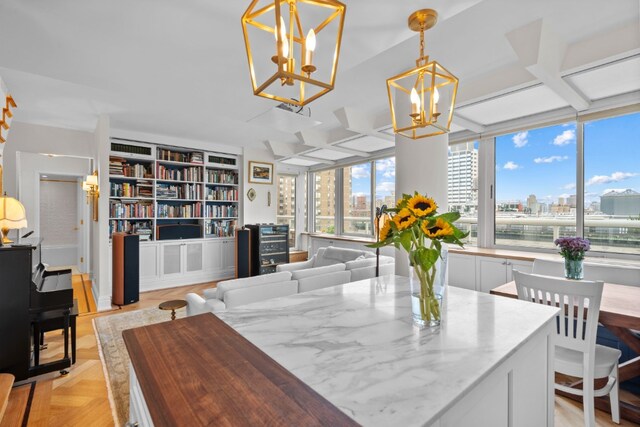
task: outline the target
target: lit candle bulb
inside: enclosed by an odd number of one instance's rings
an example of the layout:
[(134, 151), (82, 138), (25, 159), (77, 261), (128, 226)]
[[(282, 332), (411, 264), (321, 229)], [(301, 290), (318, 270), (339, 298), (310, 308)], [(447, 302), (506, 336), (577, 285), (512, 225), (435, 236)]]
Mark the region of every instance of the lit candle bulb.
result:
[(305, 55), (302, 70), (307, 73), (315, 72), (316, 68), (313, 64), (313, 54), (315, 50), (316, 46), (316, 37), (314, 29), (310, 29), (305, 40)]
[(440, 114), (437, 110), (437, 104), (439, 100), (439, 93), (437, 89), (438, 88), (434, 88), (433, 99), (434, 103), (433, 108), (433, 113), (434, 121), (437, 121)]
[(411, 105), (412, 107), (412, 111), (411, 115), (412, 117), (416, 117), (420, 115), (420, 107), (421, 103), (420, 98), (415, 88), (412, 88), (410, 96)]
[(272, 61), (277, 64), (278, 63), (285, 63), (285, 71), (286, 69), (286, 59), (288, 55), (289, 48), (284, 20), (281, 15), (280, 20), (280, 37), (282, 41), (282, 50), (278, 52), (277, 46), (278, 34), (277, 25), (274, 29), (274, 37), (276, 41), (276, 45), (277, 55), (272, 57)]
[(433, 100), (434, 102), (434, 111), (433, 109), (434, 114), (437, 114), (437, 104), (439, 101), (439, 93), (437, 89), (438, 88), (434, 88)]

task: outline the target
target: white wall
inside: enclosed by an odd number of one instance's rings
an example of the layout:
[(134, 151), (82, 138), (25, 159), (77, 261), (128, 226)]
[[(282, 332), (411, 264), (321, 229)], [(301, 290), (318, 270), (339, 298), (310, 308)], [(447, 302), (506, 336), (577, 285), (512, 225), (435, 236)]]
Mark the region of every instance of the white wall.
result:
[[(241, 190), (243, 194), (242, 201), (240, 208), (243, 213), (243, 224), (272, 223), (276, 223), (277, 203), (277, 186), (275, 166), (275, 160), (272, 154), (268, 150), (253, 149), (245, 148), (243, 152), (242, 165), (243, 184)], [(248, 167), (249, 161), (265, 162), (274, 164), (274, 177), (272, 185), (253, 183), (249, 183), (249, 171)], [(252, 187), (256, 192), (256, 198), (251, 202), (247, 197), (247, 192)], [(271, 195), (271, 204), (268, 203), (269, 191)]]
[(9, 196), (15, 196), (17, 192), (17, 164), (16, 155), (17, 151), (26, 152), (85, 157), (89, 158), (93, 157), (93, 134), (86, 132), (18, 122), (14, 120), (11, 126), (11, 131), (4, 148), (4, 189)]
[(29, 230), (34, 230), (34, 236), (40, 236), (40, 174), (63, 175), (70, 175), (85, 176), (90, 171), (91, 160), (86, 158), (57, 156), (53, 157), (41, 154), (24, 152), (19, 152), (16, 153), (18, 176), (18, 187), (17, 196), (25, 208)]
[[(412, 194), (417, 191), (434, 199), (438, 205), (438, 212), (442, 213), (448, 210), (447, 196), (448, 164), (448, 134), (416, 140), (412, 140), (396, 134), (396, 195), (399, 199), (403, 193)], [(396, 274), (408, 276), (408, 259), (404, 251), (398, 251), (396, 257)]]
[(93, 293), (97, 303), (98, 311), (110, 310), (112, 290), (108, 268), (110, 261), (108, 227), (109, 203), (108, 195), (109, 183), (108, 173), (109, 169), (110, 133), (108, 116), (102, 115), (99, 119), (94, 135), (93, 146), (93, 155), (96, 160), (93, 167), (98, 171), (99, 181), (99, 187), (102, 191), (98, 204), (99, 222), (92, 221), (91, 234), (91, 242), (92, 246), (91, 257)]

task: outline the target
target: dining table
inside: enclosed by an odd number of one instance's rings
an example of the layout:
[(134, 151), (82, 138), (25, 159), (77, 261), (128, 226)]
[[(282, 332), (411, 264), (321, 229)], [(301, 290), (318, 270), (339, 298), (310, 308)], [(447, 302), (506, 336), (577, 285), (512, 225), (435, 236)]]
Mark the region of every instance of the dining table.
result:
[[(631, 286), (612, 283), (604, 283), (599, 315), (599, 323), (616, 336), (621, 342), (625, 344), (637, 355), (619, 365), (619, 379), (620, 383), (640, 376), (640, 326), (640, 286)], [(620, 404), (620, 413), (622, 418), (640, 424), (640, 404), (623, 400), (621, 395)], [(515, 280), (490, 290), (490, 294), (514, 298), (518, 298)], [(608, 397), (598, 397), (595, 402), (596, 408), (610, 412), (610, 405)], [(556, 393), (579, 401), (583, 400), (581, 396), (556, 391)], [(581, 387), (581, 381), (577, 381), (574, 386)], [(635, 400), (640, 402), (640, 396)]]

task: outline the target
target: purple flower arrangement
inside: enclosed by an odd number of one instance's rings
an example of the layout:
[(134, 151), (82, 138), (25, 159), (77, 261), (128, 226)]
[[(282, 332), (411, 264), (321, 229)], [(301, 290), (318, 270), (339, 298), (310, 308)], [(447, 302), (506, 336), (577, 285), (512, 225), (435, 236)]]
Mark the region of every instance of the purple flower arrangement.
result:
[(560, 253), (565, 259), (574, 260), (584, 260), (585, 252), (590, 249), (590, 240), (578, 237), (562, 237), (555, 240), (554, 244), (560, 248)]

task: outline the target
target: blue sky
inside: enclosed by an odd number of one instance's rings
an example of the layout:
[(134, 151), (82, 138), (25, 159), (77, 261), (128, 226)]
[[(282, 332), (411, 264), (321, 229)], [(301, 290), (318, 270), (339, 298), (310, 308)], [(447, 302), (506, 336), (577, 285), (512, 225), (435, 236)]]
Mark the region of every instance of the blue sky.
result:
[[(376, 161), (376, 198), (381, 198), (395, 193), (395, 157), (381, 159)], [(351, 170), (352, 184), (352, 194), (362, 194), (371, 195), (370, 182), (371, 170), (370, 163), (353, 166)]]
[[(497, 201), (518, 200), (525, 202), (529, 194), (535, 194), (540, 202), (557, 202), (558, 197), (566, 197), (575, 193), (576, 155), (575, 123), (564, 124), (496, 137), (496, 197)], [(640, 192), (640, 112), (629, 115), (617, 117), (586, 123), (584, 128), (585, 148), (585, 200), (587, 205), (592, 201), (599, 201), (599, 196), (612, 189), (621, 190), (630, 188)]]

